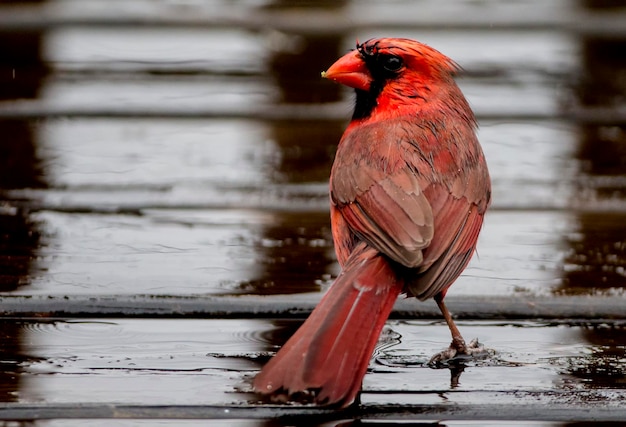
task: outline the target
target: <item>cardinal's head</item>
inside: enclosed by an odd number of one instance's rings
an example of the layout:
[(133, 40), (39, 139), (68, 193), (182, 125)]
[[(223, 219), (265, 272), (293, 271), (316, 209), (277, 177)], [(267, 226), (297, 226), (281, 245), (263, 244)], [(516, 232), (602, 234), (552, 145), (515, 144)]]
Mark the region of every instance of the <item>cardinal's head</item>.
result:
[(356, 49), (337, 60), (322, 76), (355, 89), (357, 94), (354, 119), (364, 118), (369, 116), (377, 106), (384, 106), (387, 111), (409, 104), (414, 107), (418, 103), (433, 101), (437, 98), (439, 88), (456, 88), (452, 77), (458, 69), (457, 65), (449, 58), (431, 47), (413, 40), (398, 38), (381, 38), (369, 40), (363, 43), (357, 43)]

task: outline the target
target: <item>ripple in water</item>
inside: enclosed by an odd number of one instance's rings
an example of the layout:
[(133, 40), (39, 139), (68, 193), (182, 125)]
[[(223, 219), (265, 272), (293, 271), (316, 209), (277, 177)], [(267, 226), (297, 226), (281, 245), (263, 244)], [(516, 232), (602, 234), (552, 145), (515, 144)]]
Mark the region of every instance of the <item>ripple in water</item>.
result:
[(271, 324), (266, 321), (213, 319), (209, 320), (187, 319), (125, 319), (117, 321), (50, 321), (24, 323), (22, 330), (26, 344), (25, 352), (30, 355), (21, 366), (24, 371), (33, 374), (87, 374), (110, 375), (114, 372), (153, 373), (157, 371), (164, 374), (213, 371), (222, 372), (248, 370), (254, 367), (258, 359), (273, 347), (266, 344), (273, 331)]
[(36, 341), (40, 339), (45, 339), (50, 336), (71, 336), (77, 339), (93, 339), (95, 334), (101, 339), (116, 339), (123, 335), (124, 330), (120, 325), (114, 322), (96, 321), (73, 321), (55, 320), (50, 322), (41, 321), (24, 323), (22, 327), (23, 331), (28, 334), (30, 338)]

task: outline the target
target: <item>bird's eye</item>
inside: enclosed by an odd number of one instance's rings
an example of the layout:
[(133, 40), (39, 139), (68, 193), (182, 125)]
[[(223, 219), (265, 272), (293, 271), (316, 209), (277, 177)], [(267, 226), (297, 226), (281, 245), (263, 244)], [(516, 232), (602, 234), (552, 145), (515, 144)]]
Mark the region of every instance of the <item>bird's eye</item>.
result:
[(384, 69), (391, 72), (395, 72), (401, 69), (403, 65), (403, 62), (401, 58), (397, 56), (393, 56), (389, 55), (391, 56), (384, 56), (381, 58), (381, 62)]

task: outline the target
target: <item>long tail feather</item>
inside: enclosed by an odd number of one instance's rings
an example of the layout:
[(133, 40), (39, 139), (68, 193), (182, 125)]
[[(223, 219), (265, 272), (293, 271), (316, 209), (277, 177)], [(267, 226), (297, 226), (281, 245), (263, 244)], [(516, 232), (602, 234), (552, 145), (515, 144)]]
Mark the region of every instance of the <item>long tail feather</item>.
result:
[(319, 404), (347, 406), (355, 399), (381, 331), (403, 286), (391, 267), (388, 260), (373, 249), (361, 244), (352, 253), (344, 265), (344, 269), (306, 321), (271, 360), (266, 365), (254, 380), (254, 388), (258, 393), (271, 395), (274, 400), (282, 401), (300, 398), (314, 401)]

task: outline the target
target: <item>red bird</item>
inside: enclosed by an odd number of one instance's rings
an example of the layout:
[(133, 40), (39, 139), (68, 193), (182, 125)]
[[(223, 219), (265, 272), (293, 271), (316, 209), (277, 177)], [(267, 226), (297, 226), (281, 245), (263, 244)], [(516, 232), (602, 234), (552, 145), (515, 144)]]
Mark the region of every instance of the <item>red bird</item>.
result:
[(435, 356), (435, 360), (450, 358), (459, 353), (472, 354), (471, 345), (466, 345), (443, 301), (447, 290), (467, 265), (474, 251), (485, 213), (490, 202), (490, 180), (484, 156), (475, 133), (477, 125), (474, 115), (453, 78), (458, 68), (448, 57), (425, 45), (409, 39), (383, 38), (369, 40), (335, 62), (322, 76), (356, 89), (355, 113), (339, 144), (330, 179), (331, 222), (335, 249), (342, 271), (306, 321), (256, 377), (253, 386), (256, 392), (271, 396), (274, 401), (307, 400), (320, 404), (345, 407), (354, 402), (380, 333), (400, 293), (423, 300), (434, 297), (452, 333), (451, 349)]

